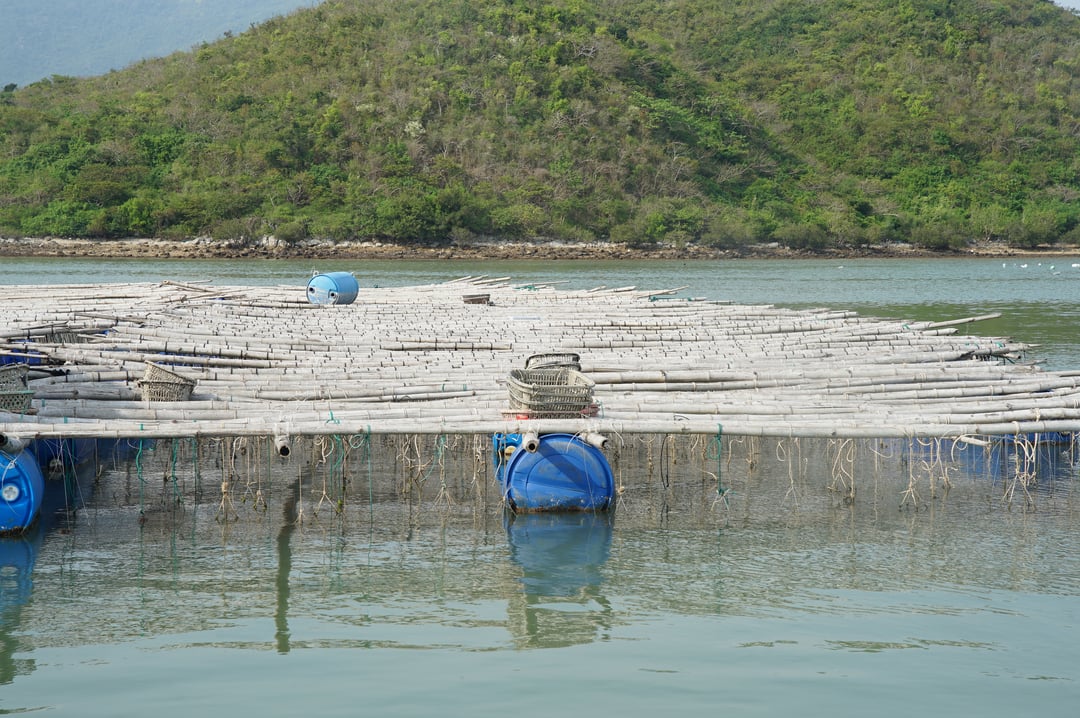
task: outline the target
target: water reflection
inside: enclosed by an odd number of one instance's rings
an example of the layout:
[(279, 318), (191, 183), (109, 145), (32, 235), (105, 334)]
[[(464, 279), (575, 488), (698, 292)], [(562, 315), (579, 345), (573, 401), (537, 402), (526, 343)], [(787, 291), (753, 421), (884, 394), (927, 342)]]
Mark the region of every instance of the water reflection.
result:
[(965, 478), (986, 483), (1008, 494), (1018, 491), (1032, 491), (1047, 492), (1075, 480), (1080, 462), (1080, 448), (1075, 435), (1051, 433), (1027, 435), (967, 438), (955, 441), (943, 440), (914, 441), (909, 444), (910, 460), (929, 465), (951, 466)]
[(509, 624), (516, 646), (526, 648), (551, 648), (587, 643), (606, 637), (612, 626), (613, 610), (602, 592), (603, 568), (610, 555), (614, 518), (612, 513), (547, 513), (516, 515), (508, 511), (504, 519), (509, 543), (511, 560), (521, 569), (520, 581), (522, 592), (509, 600)]
[(1053, 435), (1046, 438), (1038, 437), (1014, 439), (1010, 437), (994, 439), (983, 446), (957, 442), (954, 447), (956, 459), (966, 472), (976, 479), (988, 479), (1007, 493), (1019, 491), (1034, 491), (1047, 492), (1071, 480), (1075, 475), (1077, 464), (1077, 447), (1072, 437)]
[(33, 659), (19, 661), (14, 657), (18, 649), (18, 639), (15, 633), (19, 625), (22, 608), (31, 597), (33, 586), (32, 574), (45, 532), (43, 523), (39, 521), (28, 532), (16, 537), (7, 537), (0, 539), (0, 685), (11, 683), (17, 675), (24, 675), (32, 671), (34, 666)]
[(75, 509), (91, 496), (97, 463), (89, 460), (97, 455), (94, 442), (75, 442), (58, 440), (47, 442), (35, 442), (32, 450), (46, 473), (40, 515), (28, 530), (19, 535), (0, 538), (0, 685), (11, 683), (16, 676), (29, 674), (35, 667), (34, 659), (15, 660), (19, 642), (17, 636), (23, 607), (31, 600), (34, 586), (33, 575), (38, 556), (46, 537), (59, 528), (66, 530)]
[(301, 493), (301, 483), (299, 478), (292, 483), (283, 505), (283, 524), (278, 534), (276, 543), (277, 557), (275, 622), (275, 641), (279, 653), (288, 653), (290, 649), (290, 633), (288, 623), (288, 612), (290, 593), (290, 576), (292, 560), (291, 538), (298, 525), (298, 504)]

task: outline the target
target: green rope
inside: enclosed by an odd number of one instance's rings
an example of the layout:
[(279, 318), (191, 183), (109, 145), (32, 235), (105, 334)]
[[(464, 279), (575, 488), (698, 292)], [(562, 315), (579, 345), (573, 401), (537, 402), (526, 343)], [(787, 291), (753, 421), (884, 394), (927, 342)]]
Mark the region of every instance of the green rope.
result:
[[(193, 465), (194, 499), (195, 504), (197, 507), (200, 496), (200, 462), (201, 458), (199, 440), (193, 437), (189, 439), (192, 444)], [(198, 511), (192, 511), (192, 524), (193, 538), (196, 525)]]
[(179, 488), (178, 481), (177, 470), (179, 443), (178, 439), (172, 439), (171, 465), (170, 469), (174, 500), (178, 505), (182, 503), (182, 499)]
[(446, 436), (442, 434), (438, 434), (436, 440), (436, 451), (431, 464), (420, 481), (420, 483), (425, 483), (430, 476), (435, 467), (440, 464), (448, 440)]
[(334, 434), (332, 437), (337, 449), (337, 456), (330, 473), (331, 482), (335, 481), (340, 471), (340, 485), (342, 493), (339, 498), (342, 506), (344, 502), (346, 479), (346, 471), (344, 466), (346, 457), (345, 452), (345, 443), (340, 435)]
[(362, 435), (362, 445), (363, 455), (366, 459), (369, 497), (369, 529), (373, 532), (374, 518), (373, 476), (373, 466), (371, 442), (371, 430), (369, 425), (366, 429), (366, 433)]
[(369, 425), (364, 434), (355, 435), (349, 439), (349, 447), (360, 451), (361, 460), (366, 463), (368, 484), (369, 504), (369, 525), (373, 526), (374, 516), (373, 468), (372, 452), (371, 445), (371, 430)]
[[(175, 486), (176, 480), (177, 448), (177, 440), (174, 438), (170, 440), (170, 452), (168, 460), (168, 468), (162, 480), (164, 486), (171, 484), (173, 487), (173, 495), (175, 500), (176, 490)], [(162, 498), (164, 503), (164, 495)]]
[(140, 518), (144, 516), (143, 490), (145, 481), (143, 475), (141, 459), (143, 448), (143, 440), (140, 437), (135, 457), (135, 464), (137, 472), (137, 477), (139, 488), (139, 496)]
[(195, 438), (191, 438), (190, 440), (192, 444), (192, 451), (194, 458), (194, 470), (193, 475), (195, 496), (199, 497), (201, 475), (200, 470), (200, 462), (201, 458), (199, 441)]
[(722, 483), (722, 476), (721, 472), (722, 468), (722, 424), (718, 424), (718, 428), (716, 436), (717, 476), (717, 492), (719, 496), (725, 495), (728, 490)]

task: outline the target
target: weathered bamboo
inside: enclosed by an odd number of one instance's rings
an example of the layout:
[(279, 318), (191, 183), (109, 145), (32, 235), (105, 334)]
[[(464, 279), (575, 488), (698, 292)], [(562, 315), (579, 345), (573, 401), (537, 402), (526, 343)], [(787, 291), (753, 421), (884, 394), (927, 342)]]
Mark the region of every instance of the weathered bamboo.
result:
[[(808, 424), (781, 421), (730, 423), (708, 420), (667, 419), (557, 420), (499, 421), (463, 415), (459, 417), (443, 417), (418, 425), (415, 419), (399, 420), (343, 420), (338, 417), (313, 421), (291, 421), (292, 435), (461, 434), (521, 433), (526, 431), (576, 433), (706, 435), (815, 438), (955, 438), (970, 436), (1019, 435), (1031, 433), (1076, 433), (1078, 425), (1076, 420), (1035, 420), (1004, 423), (936, 424), (913, 425), (878, 421), (845, 426), (827, 422)], [(46, 437), (86, 438), (138, 438), (153, 439), (187, 437), (274, 436), (273, 428), (257, 417), (228, 421), (169, 421), (149, 422), (73, 421), (64, 425), (63, 431), (32, 424), (0, 424), (0, 435), (28, 439)]]
[[(633, 287), (556, 292), (552, 282), (513, 286), (506, 277), (464, 277), (444, 284), (370, 290), (356, 304), (340, 307), (310, 305), (299, 287), (214, 287), (168, 282), (154, 285), (62, 286), (47, 307), (0, 287), (0, 352), (48, 359), (29, 382), (36, 393), (33, 415), (0, 415), (0, 432), (30, 432), (35, 436), (191, 436), (264, 435), (269, 437), (335, 433), (462, 433), (521, 430), (616, 431), (623, 433), (716, 433), (755, 436), (954, 436), (1021, 431), (1026, 425), (1080, 431), (1080, 372), (1045, 373), (1035, 363), (1018, 363), (1032, 348), (1005, 338), (958, 336), (955, 328), (998, 315), (918, 323), (868, 318), (829, 309), (804, 310), (675, 299), (678, 289), (644, 290)], [(508, 422), (505, 376), (530, 354), (552, 351), (578, 352), (595, 388), (596, 418)], [(167, 364), (198, 383), (190, 402), (141, 402), (137, 384), (147, 361)], [(466, 305), (461, 297), (478, 288), (491, 296), (491, 305)]]

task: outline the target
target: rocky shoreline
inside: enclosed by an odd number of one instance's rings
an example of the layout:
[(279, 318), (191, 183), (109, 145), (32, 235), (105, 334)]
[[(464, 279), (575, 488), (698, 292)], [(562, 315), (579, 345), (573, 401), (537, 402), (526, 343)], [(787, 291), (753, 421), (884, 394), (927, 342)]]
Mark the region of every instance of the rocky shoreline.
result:
[(692, 259), (711, 260), (744, 258), (965, 257), (1005, 257), (1080, 256), (1080, 247), (1059, 245), (1031, 250), (1022, 250), (995, 243), (982, 243), (958, 250), (936, 252), (906, 244), (895, 244), (816, 250), (796, 250), (773, 244), (756, 245), (739, 249), (720, 249), (696, 246), (637, 248), (608, 243), (575, 244), (543, 241), (486, 242), (438, 247), (387, 244), (375, 242), (333, 242), (309, 240), (290, 244), (271, 238), (250, 242), (220, 241), (204, 238), (184, 240), (136, 239), (0, 238), (0, 257), (80, 257), (178, 259), (220, 258), (401, 259), (497, 259), (514, 260), (549, 259), (626, 260), (663, 259), (683, 260)]

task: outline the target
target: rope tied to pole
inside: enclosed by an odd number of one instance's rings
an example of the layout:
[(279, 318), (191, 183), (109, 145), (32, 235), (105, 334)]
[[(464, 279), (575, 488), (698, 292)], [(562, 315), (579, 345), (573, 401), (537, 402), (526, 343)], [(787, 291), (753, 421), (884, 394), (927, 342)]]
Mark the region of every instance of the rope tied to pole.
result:
[(722, 497), (728, 492), (728, 488), (723, 486), (722, 479), (722, 451), (723, 427), (721, 423), (718, 423), (715, 438), (715, 456), (717, 463), (717, 469), (716, 473), (717, 483), (717, 492), (718, 496)]

